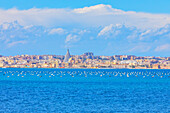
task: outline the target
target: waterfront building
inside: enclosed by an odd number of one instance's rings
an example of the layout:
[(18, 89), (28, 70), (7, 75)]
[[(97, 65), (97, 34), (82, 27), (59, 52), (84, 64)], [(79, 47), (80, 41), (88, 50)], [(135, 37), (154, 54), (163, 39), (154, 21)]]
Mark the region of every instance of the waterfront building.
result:
[(68, 62), (71, 57), (70, 52), (69, 54), (69, 49), (68, 49), (64, 59), (64, 62)]

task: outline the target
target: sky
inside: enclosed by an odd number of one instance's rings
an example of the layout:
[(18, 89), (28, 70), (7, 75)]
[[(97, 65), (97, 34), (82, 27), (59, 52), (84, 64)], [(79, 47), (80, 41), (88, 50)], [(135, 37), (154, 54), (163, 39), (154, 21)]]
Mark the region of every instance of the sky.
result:
[(0, 0), (0, 54), (7, 56), (12, 55), (30, 54), (31, 55), (45, 54), (62, 55), (66, 53), (67, 48), (69, 48), (71, 53), (79, 55), (85, 52), (92, 52), (96, 55), (108, 55), (123, 54), (141, 56), (170, 56), (170, 6), (170, 0), (80, 0), (26, 0), (28, 1), (20, 0)]
[(169, 4), (170, 6), (170, 1), (168, 0), (26, 0), (0, 0), (0, 8), (7, 9), (9, 9), (15, 7), (22, 10), (25, 9), (29, 9), (34, 7), (39, 8), (80, 8), (88, 6), (98, 5), (99, 4), (103, 4), (112, 5), (112, 7), (119, 9), (121, 9), (127, 11), (131, 10), (132, 11), (142, 12), (159, 13), (170, 13), (170, 9)]

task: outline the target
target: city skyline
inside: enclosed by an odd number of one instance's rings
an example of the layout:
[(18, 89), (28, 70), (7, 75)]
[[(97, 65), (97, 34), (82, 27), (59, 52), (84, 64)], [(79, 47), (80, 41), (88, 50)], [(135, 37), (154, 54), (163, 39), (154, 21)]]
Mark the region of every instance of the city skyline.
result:
[(95, 56), (94, 53), (90, 52), (87, 52), (80, 55), (71, 55), (69, 51), (69, 49), (67, 49), (65, 56), (63, 55), (27, 55), (7, 56), (0, 56), (0, 68), (103, 68), (118, 69), (116, 68), (123, 69), (170, 69), (170, 57), (163, 57), (145, 56), (125, 55), (102, 56)]

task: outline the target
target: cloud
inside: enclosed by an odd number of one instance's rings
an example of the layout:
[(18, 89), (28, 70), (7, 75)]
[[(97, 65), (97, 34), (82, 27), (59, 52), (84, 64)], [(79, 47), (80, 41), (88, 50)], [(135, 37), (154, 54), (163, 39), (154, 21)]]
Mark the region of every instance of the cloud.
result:
[(67, 36), (65, 42), (65, 43), (76, 42), (80, 39), (77, 37), (79, 36), (70, 34), (68, 35)]
[(116, 25), (111, 24), (107, 26), (104, 26), (99, 32), (97, 36), (100, 37), (101, 37), (105, 39), (109, 38), (116, 39), (116, 38), (119, 39), (127, 39), (127, 41), (150, 41), (148, 42), (155, 41), (160, 39), (164, 40), (162, 39), (166, 40), (170, 39), (170, 26), (169, 24), (160, 28), (154, 29), (146, 29), (146, 30), (135, 28), (137, 27), (130, 27), (120, 24), (114, 24)]
[(17, 41), (14, 39), (21, 40), (19, 39), (35, 38), (33, 39), (40, 37), (44, 35), (47, 29), (46, 29), (42, 26), (32, 26), (34, 25), (27, 26), (23, 26), (21, 25), (16, 21), (9, 23), (6, 22), (0, 25), (0, 40), (12, 40)]
[(116, 36), (121, 33), (121, 30), (125, 28), (123, 28), (124, 26), (120, 24), (116, 24), (116, 25), (111, 24), (109, 25), (104, 27), (98, 34), (98, 36), (109, 36), (107, 37), (111, 36), (114, 37), (112, 36)]
[(61, 28), (53, 28), (55, 29), (51, 29), (49, 32), (49, 34), (57, 34), (61, 35), (65, 33), (65, 30)]
[(138, 45), (134, 47), (127, 51), (130, 52), (140, 52), (138, 53), (143, 52), (148, 52), (151, 48), (152, 47), (145, 44), (146, 45), (141, 44), (143, 45)]
[(137, 38), (135, 37), (134, 37), (137, 31), (139, 34), (140, 30), (136, 30), (138, 29), (134, 27), (128, 27), (124, 25), (120, 24), (114, 24), (116, 25), (111, 24), (107, 26), (106, 26), (98, 33), (98, 37), (104, 37), (105, 39), (109, 38), (113, 38), (126, 39), (126, 38), (128, 39), (132, 39), (132, 37)]
[(90, 14), (95, 13), (97, 15), (101, 15), (116, 14), (121, 14), (126, 13), (124, 11), (117, 9), (112, 8), (112, 7), (113, 6), (109, 5), (100, 4), (98, 5), (87, 7), (75, 9), (73, 11), (77, 13), (83, 14), (87, 13), (85, 14), (90, 13)]
[(80, 35), (82, 35), (86, 33), (87, 31), (88, 33), (90, 32), (86, 30), (82, 30), (77, 33)]
[(49, 27), (66, 26), (77, 26), (88, 27), (93, 26), (97, 27), (100, 26), (104, 26), (112, 24), (124, 24), (127, 26), (134, 26), (141, 29), (154, 28), (159, 28), (165, 26), (166, 24), (170, 24), (170, 15), (168, 14), (154, 14), (138, 12), (130, 11), (125, 11), (118, 9), (112, 8), (112, 6), (110, 5), (99, 4), (99, 5), (92, 6), (88, 7), (72, 9), (65, 8), (61, 9), (55, 9), (44, 8), (42, 9), (38, 8), (34, 8), (26, 10), (19, 10), (15, 8), (9, 9), (8, 10), (0, 9), (0, 15), (1, 13), (0, 20), (0, 24), (4, 23), (5, 22), (11, 22), (17, 20), (21, 25), (26, 26), (32, 25)]
[[(111, 49), (122, 54), (126, 52), (135, 53), (140, 53), (161, 52), (167, 52), (169, 45), (165, 44), (170, 41), (170, 14), (155, 14), (139, 12), (129, 11), (125, 11), (118, 9), (112, 8), (112, 6), (110, 5), (99, 4), (94, 6), (72, 9), (65, 8), (61, 9), (38, 8), (34, 8), (26, 10), (19, 10), (15, 8), (6, 10), (4, 9), (0, 9), (0, 44), (3, 50), (6, 47), (11, 47), (11, 49), (18, 46), (15, 45), (20, 45), (24, 48), (27, 48), (23, 45), (27, 42), (32, 42), (36, 41), (36, 44), (31, 44), (33, 49), (35, 45), (40, 48), (47, 47), (45, 48), (51, 47), (55, 45), (60, 49), (65, 46), (70, 47), (80, 47), (80, 49), (85, 48), (89, 49), (94, 48), (94, 52), (99, 48), (106, 49), (106, 46), (109, 42), (112, 47), (108, 46), (110, 53)], [(49, 39), (48, 37), (53, 37)], [(52, 38), (54, 37), (59, 37), (57, 38)], [(47, 45), (50, 43), (50, 46)]]
[(158, 52), (165, 51), (169, 51), (170, 53), (170, 44), (163, 44), (165, 45), (161, 45), (157, 47), (156, 47), (155, 51)]
[(110, 25), (103, 28), (98, 34), (98, 36), (101, 36), (106, 34), (110, 32), (111, 32), (112, 28), (113, 28), (113, 24), (110, 24)]
[(19, 44), (26, 44), (28, 42), (26, 41), (14, 41), (16, 42), (12, 42), (8, 44), (8, 48), (12, 47)]
[(127, 43), (132, 42), (150, 42), (162, 40), (164, 42), (163, 43), (169, 40), (170, 32), (170, 26), (166, 25), (165, 27), (154, 29), (150, 29), (144, 30), (138, 29), (135, 27), (130, 27), (120, 24), (112, 24), (102, 27), (97, 28), (91, 27), (89, 27), (85, 29), (77, 28), (73, 27), (72, 29), (68, 28), (62, 29), (64, 28), (48, 28), (41, 26), (33, 26), (35, 25), (23, 26), (21, 25), (16, 21), (9, 23), (3, 23), (0, 27), (0, 42), (6, 43), (6, 44), (20, 40), (26, 40), (33, 41), (36, 39), (40, 40), (41, 38), (50, 37), (49, 35), (52, 35), (56, 37), (60, 37), (60, 40), (64, 40), (65, 44), (78, 42), (81, 38), (81, 41), (85, 41), (98, 40), (103, 39), (111, 41), (111, 40), (118, 41), (126, 41)]

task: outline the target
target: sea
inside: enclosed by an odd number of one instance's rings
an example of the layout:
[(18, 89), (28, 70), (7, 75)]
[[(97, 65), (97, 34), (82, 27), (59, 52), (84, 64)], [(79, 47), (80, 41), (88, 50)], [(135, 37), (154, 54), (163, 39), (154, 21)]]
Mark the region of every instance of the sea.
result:
[(44, 69), (28, 68), (24, 69), (20, 68), (0, 68), (0, 113), (170, 113), (170, 70), (158, 69)]

